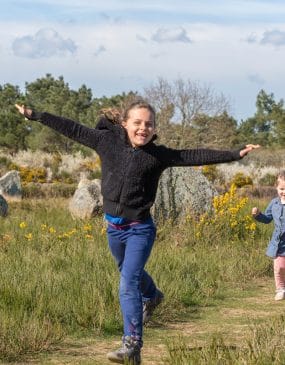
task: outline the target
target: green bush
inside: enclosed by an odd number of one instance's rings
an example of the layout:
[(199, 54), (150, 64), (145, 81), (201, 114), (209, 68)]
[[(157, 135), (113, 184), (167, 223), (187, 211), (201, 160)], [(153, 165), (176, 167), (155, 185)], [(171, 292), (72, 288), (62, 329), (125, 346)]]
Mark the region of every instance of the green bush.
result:
[(276, 173), (275, 175), (273, 174), (268, 173), (266, 174), (258, 181), (260, 185), (267, 186), (274, 186), (276, 183)]
[(53, 180), (55, 182), (59, 182), (67, 184), (72, 184), (76, 183), (76, 179), (72, 176), (72, 174), (64, 170), (61, 170), (60, 174), (58, 171), (56, 175), (54, 175)]
[(0, 156), (0, 169), (8, 168), (11, 164), (11, 160), (8, 157), (4, 156)]
[(253, 185), (253, 181), (251, 177), (250, 176), (246, 176), (244, 173), (240, 172), (237, 172), (233, 177), (230, 182), (230, 185), (234, 185), (239, 188), (248, 185)]

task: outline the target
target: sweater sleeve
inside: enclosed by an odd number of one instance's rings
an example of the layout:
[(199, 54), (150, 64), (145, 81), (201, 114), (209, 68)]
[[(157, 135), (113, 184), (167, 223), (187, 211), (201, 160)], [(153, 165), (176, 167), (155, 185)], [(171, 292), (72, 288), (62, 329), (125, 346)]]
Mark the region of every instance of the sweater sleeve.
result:
[(160, 146), (160, 153), (159, 153), (161, 161), (164, 167), (185, 166), (197, 166), (230, 162), (242, 159), (240, 155), (240, 149), (231, 151), (222, 150), (202, 149), (187, 149), (181, 150), (168, 148), (164, 146)]
[(63, 135), (75, 141), (91, 148), (96, 149), (97, 146), (102, 137), (103, 137), (104, 131), (102, 130), (90, 128), (83, 125), (70, 119), (58, 116), (45, 112), (39, 112), (33, 111), (31, 116), (28, 117), (29, 119), (38, 121), (42, 123), (42, 124), (51, 128)]
[(274, 202), (274, 200), (272, 200), (267, 207), (264, 213), (261, 212), (253, 218), (259, 222), (267, 224), (271, 222), (273, 220), (272, 211), (272, 206)]

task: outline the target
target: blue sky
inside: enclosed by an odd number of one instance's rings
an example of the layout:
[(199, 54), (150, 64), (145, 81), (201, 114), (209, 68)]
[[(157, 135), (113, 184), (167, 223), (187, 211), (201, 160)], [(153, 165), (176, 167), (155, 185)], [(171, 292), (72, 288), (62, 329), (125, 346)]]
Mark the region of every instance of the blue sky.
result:
[(62, 75), (71, 88), (76, 89), (84, 84), (91, 88), (95, 97), (108, 96), (132, 90), (141, 92), (162, 77), (171, 82), (179, 78), (189, 79), (211, 87), (218, 93), (223, 93), (231, 102), (231, 113), (238, 121), (254, 115), (256, 96), (261, 88), (270, 93), (274, 93), (276, 100), (285, 98), (285, 74), (284, 70), (285, 58), (285, 1), (277, 0), (204, 0), (150, 0), (141, 1), (133, 0), (32, 0), (28, 1), (14, 0), (0, 0), (0, 84), (10, 83), (23, 88), (25, 81), (30, 82), (50, 72), (55, 78)]

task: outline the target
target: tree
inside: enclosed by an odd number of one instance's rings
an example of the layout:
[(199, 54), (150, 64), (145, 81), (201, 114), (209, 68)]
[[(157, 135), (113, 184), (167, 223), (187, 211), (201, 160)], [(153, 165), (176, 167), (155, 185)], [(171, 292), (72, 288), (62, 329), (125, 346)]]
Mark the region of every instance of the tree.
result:
[(192, 132), (192, 140), (196, 142), (197, 147), (220, 148), (231, 148), (237, 144), (237, 121), (233, 117), (229, 116), (227, 112), (225, 112), (220, 115), (214, 116), (213, 117), (203, 114), (199, 114), (194, 118), (192, 123), (193, 127)]
[(285, 116), (284, 103), (282, 99), (278, 102), (274, 101), (274, 93), (267, 94), (263, 89), (257, 94), (256, 107), (256, 112), (254, 116), (241, 123), (238, 131), (239, 135), (239, 139), (246, 139), (255, 143), (259, 143), (263, 146), (271, 146), (275, 145), (280, 146), (285, 144)]
[[(145, 89), (145, 96), (155, 107), (157, 111), (157, 128), (160, 140), (171, 144), (176, 147), (181, 147), (190, 141), (193, 145), (193, 139), (189, 138), (189, 133), (192, 133), (195, 128), (193, 122), (199, 115), (208, 115), (212, 117), (219, 115), (229, 110), (229, 102), (223, 94), (218, 95), (210, 86), (203, 86), (198, 83), (190, 80), (178, 79), (171, 83), (160, 77), (157, 82), (150, 87)], [(202, 123), (202, 118), (199, 122)]]
[(173, 92), (173, 88), (171, 84), (163, 78), (158, 78), (157, 83), (148, 88), (145, 89), (145, 98), (153, 105), (156, 110), (156, 129), (160, 139), (163, 142), (173, 140), (174, 135), (170, 132), (171, 126), (171, 121), (174, 115), (175, 107), (173, 101), (174, 97)]
[[(78, 121), (84, 120), (87, 113), (92, 104), (92, 91), (84, 85), (81, 86), (78, 91), (72, 90), (69, 87), (68, 83), (65, 82), (62, 76), (57, 79), (53, 78), (49, 73), (45, 77), (38, 79), (34, 82), (30, 83), (26, 83), (26, 103), (33, 109), (41, 111), (46, 111), (51, 113)], [(33, 149), (40, 148), (48, 152), (57, 151), (72, 152), (75, 150), (82, 149), (83, 147), (69, 139), (42, 125), (36, 122), (31, 121), (30, 123), (31, 133), (28, 139), (28, 146)]]
[(104, 96), (100, 98), (94, 98), (84, 117), (81, 118), (82, 122), (86, 125), (91, 127), (95, 127), (102, 112), (105, 109), (116, 109), (122, 111), (125, 107), (125, 106), (138, 97), (138, 93), (131, 91), (129, 93), (125, 93), (119, 94), (109, 97)]
[[(58, 80), (54, 79), (49, 73), (45, 77), (39, 78), (35, 81), (31, 83), (26, 83), (26, 105), (34, 110), (45, 111), (58, 115), (63, 115), (63, 108), (68, 101), (70, 96), (70, 92), (68, 84), (65, 83), (63, 77), (59, 77)], [(62, 150), (64, 149), (69, 152), (70, 148), (71, 142), (67, 142), (67, 139), (50, 129), (36, 122), (30, 121), (30, 126), (31, 132), (27, 141), (29, 147), (34, 150), (38, 148), (48, 152), (56, 150)]]
[(21, 116), (17, 111), (15, 107), (15, 103), (23, 101), (23, 96), (20, 91), (19, 87), (10, 84), (6, 84), (0, 87), (0, 146), (7, 148), (13, 151), (26, 148), (26, 143), (25, 138), (30, 132), (28, 127)]
[(285, 115), (284, 102), (282, 98), (277, 104), (275, 104), (272, 110), (272, 118), (274, 122), (272, 132), (277, 145), (281, 147), (285, 147)]

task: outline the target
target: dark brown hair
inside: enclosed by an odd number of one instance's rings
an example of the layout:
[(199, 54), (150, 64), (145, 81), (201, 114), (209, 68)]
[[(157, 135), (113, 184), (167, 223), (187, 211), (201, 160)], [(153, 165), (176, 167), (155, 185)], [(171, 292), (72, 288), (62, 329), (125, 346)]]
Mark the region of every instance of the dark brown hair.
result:
[(101, 110), (100, 112), (108, 119), (115, 123), (120, 124), (128, 119), (129, 115), (129, 112), (134, 109), (138, 109), (143, 108), (148, 110), (153, 116), (154, 120), (154, 124), (155, 124), (155, 120), (156, 114), (155, 110), (149, 103), (142, 99), (138, 99), (138, 100), (132, 102), (125, 107), (120, 110), (119, 108), (106, 108)]
[(141, 99), (131, 103), (131, 104), (127, 106), (123, 112), (122, 117), (122, 121), (126, 121), (129, 117), (129, 112), (134, 109), (139, 109), (143, 108), (146, 109), (153, 115), (154, 123), (155, 125), (155, 120), (156, 114), (155, 109), (147, 102)]

